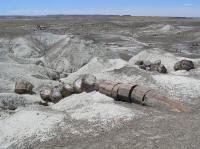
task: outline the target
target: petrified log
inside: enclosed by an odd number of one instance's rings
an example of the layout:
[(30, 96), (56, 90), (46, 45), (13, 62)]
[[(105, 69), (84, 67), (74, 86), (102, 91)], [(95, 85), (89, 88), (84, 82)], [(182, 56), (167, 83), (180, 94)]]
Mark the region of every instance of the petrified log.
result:
[(63, 85), (61, 92), (62, 96), (65, 97), (69, 96), (69, 95), (73, 94), (74, 91), (72, 86), (69, 84), (64, 84), (63, 82), (62, 86)]
[(143, 99), (147, 92), (151, 90), (146, 88), (145, 88), (141, 86), (136, 86), (131, 93), (131, 100), (133, 103), (142, 104), (143, 103)]
[(83, 78), (81, 77), (79, 78), (73, 82), (73, 88), (75, 92), (75, 93), (79, 93), (83, 92), (83, 87), (82, 86), (83, 82)]
[(117, 92), (117, 98), (118, 100), (127, 102), (131, 103), (132, 102), (131, 97), (131, 93), (134, 89), (136, 86), (137, 85), (129, 84), (120, 84)]
[(104, 94), (115, 99), (115, 100), (120, 101), (131, 102), (147, 106), (162, 108), (162, 109), (175, 110), (182, 112), (186, 112), (188, 110), (184, 108), (180, 102), (174, 101), (160, 94), (154, 90), (146, 88), (142, 86), (139, 86), (135, 84), (126, 84), (113, 82), (113, 81), (102, 80), (98, 82), (99, 86), (99, 92)]
[(43, 87), (40, 91), (40, 97), (45, 101), (51, 101), (51, 93), (52, 89), (49, 87)]
[(183, 106), (180, 102), (176, 101), (174, 101), (170, 99), (169, 98), (162, 95), (153, 90), (152, 90), (148, 92), (147, 92), (144, 97), (143, 100), (143, 104), (149, 106), (154, 107), (158, 107), (163, 109), (172, 110), (178, 111), (181, 112), (187, 112), (187, 109), (184, 107)]
[(23, 94), (30, 93), (31, 95), (32, 91), (32, 90), (34, 87), (30, 82), (23, 80), (19, 80), (21, 81), (17, 81), (15, 84), (15, 92), (19, 94)]
[(112, 91), (113, 89), (118, 83), (111, 81), (106, 80), (102, 80), (98, 82), (98, 84), (99, 92), (106, 95), (110, 97), (112, 97)]
[(87, 74), (83, 76), (83, 79), (82, 86), (84, 90), (84, 91), (89, 92), (96, 90), (97, 90), (96, 85), (97, 80), (95, 76)]
[(115, 99), (117, 102), (118, 100), (118, 90), (121, 83), (117, 83), (116, 86), (115, 84), (112, 90), (111, 97)]
[(55, 103), (56, 103), (62, 99), (63, 97), (61, 93), (62, 89), (62, 86), (54, 86), (56, 87), (52, 88), (51, 95), (51, 101)]
[(89, 92), (96, 90), (98, 90), (97, 85), (97, 80), (95, 76), (88, 74), (84, 75), (81, 76), (73, 82), (73, 88), (75, 92), (76, 93), (80, 93), (84, 91)]
[(194, 63), (192, 61), (188, 60), (180, 60), (182, 61), (177, 61), (179, 62), (175, 63), (174, 68), (175, 71), (180, 70), (185, 70), (190, 71), (188, 70), (194, 69)]

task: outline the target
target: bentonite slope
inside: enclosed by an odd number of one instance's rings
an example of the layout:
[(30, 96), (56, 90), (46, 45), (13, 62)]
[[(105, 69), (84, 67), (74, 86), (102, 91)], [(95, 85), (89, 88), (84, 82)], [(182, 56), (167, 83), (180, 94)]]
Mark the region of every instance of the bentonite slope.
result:
[[(122, 148), (153, 149), (157, 148), (164, 149), (168, 148), (173, 149), (198, 149), (200, 145), (200, 38), (200, 18), (171, 18), (149, 17), (93, 16), (50, 16), (48, 17), (38, 17), (4, 18), (0, 19), (0, 149), (8, 148), (13, 149), (18, 148), (43, 149), (66, 148), (103, 148)], [(153, 89), (175, 101), (179, 101), (187, 107), (188, 112), (182, 112), (170, 111), (159, 108), (155, 108), (116, 101), (109, 97), (97, 91), (86, 93), (74, 94), (63, 99), (57, 103), (49, 103), (49, 106), (40, 105), (40, 89), (45, 86), (54, 86), (59, 84), (59, 80), (65, 83), (71, 83), (82, 74), (92, 74), (99, 80), (107, 80), (124, 83), (132, 83)], [(167, 68), (168, 74), (159, 73), (156, 71), (147, 71), (139, 68), (135, 63), (140, 60), (153, 62), (159, 60)], [(30, 82), (34, 85), (33, 94), (17, 94), (14, 92), (15, 88), (15, 82), (22, 79)], [(184, 70), (176, 71), (173, 68), (175, 63), (184, 59), (193, 61), (195, 68), (189, 71)]]

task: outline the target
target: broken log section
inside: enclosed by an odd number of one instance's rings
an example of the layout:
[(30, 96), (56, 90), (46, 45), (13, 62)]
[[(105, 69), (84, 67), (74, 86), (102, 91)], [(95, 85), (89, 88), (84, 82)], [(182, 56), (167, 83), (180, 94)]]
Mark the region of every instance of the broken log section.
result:
[(130, 84), (120, 83), (115, 82), (106, 80), (102, 80), (97, 82), (98, 86), (99, 92), (113, 98), (117, 101), (123, 101), (131, 103), (135, 103), (148, 106), (154, 107), (158, 107), (163, 109), (174, 110), (182, 112), (186, 112), (187, 111), (185, 107), (183, 107), (181, 103), (176, 101), (174, 101), (160, 94), (154, 90), (145, 88), (145, 87), (134, 84)]

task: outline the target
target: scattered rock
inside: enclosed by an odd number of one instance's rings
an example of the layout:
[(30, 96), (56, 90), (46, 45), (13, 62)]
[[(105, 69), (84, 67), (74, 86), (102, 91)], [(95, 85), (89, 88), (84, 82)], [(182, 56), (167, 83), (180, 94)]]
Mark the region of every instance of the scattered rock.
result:
[(177, 61), (179, 62), (175, 63), (174, 68), (175, 71), (180, 70), (185, 70), (190, 71), (188, 70), (194, 69), (194, 63), (192, 61), (188, 60), (180, 60), (182, 61)]
[(19, 80), (21, 81), (17, 81), (15, 84), (15, 92), (19, 94), (24, 94), (28, 93), (32, 94), (33, 93), (32, 90), (34, 87), (30, 82), (23, 80)]
[(162, 64), (161, 63), (158, 67), (157, 71), (160, 73), (167, 73), (167, 71), (166, 67)]
[(40, 97), (45, 101), (51, 101), (51, 95), (52, 89), (49, 87), (43, 87), (40, 91)]
[(167, 73), (167, 71), (166, 67), (162, 64), (161, 65), (161, 60), (159, 60), (155, 61), (154, 63), (152, 63), (149, 61), (137, 61), (135, 64), (139, 66), (139, 68), (144, 70), (151, 71), (156, 71), (160, 73)]

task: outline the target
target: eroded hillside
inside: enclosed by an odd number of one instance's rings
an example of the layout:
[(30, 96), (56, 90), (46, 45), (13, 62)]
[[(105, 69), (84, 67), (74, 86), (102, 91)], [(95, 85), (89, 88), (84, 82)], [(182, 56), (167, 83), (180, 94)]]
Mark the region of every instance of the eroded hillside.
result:
[[(171, 18), (103, 16), (64, 16), (59, 18), (49, 17), (44, 17), (13, 19), (0, 19), (0, 26), (0, 148), (120, 148), (170, 148), (198, 148), (200, 140), (199, 118), (200, 96), (199, 92), (200, 88), (200, 18)], [(125, 83), (133, 83), (153, 89), (175, 101), (181, 102), (188, 108), (188, 112), (183, 113), (144, 106), (116, 101), (109, 97), (96, 91), (88, 93), (84, 92), (79, 94), (74, 94), (63, 99), (57, 103), (51, 103), (47, 106), (40, 105), (40, 89), (45, 86), (54, 86), (59, 84), (59, 80), (65, 83), (73, 83), (79, 76), (86, 74), (92, 74), (99, 80), (108, 80)], [(163, 74), (156, 71), (147, 71), (139, 68), (135, 63), (142, 60), (153, 62), (160, 60), (167, 70), (167, 74)], [(15, 93), (15, 82), (21, 79), (26, 80), (32, 83), (34, 86), (32, 95), (28, 94), (20, 95)], [(174, 64), (182, 59), (191, 60), (196, 68), (189, 71), (184, 70), (174, 71)]]

